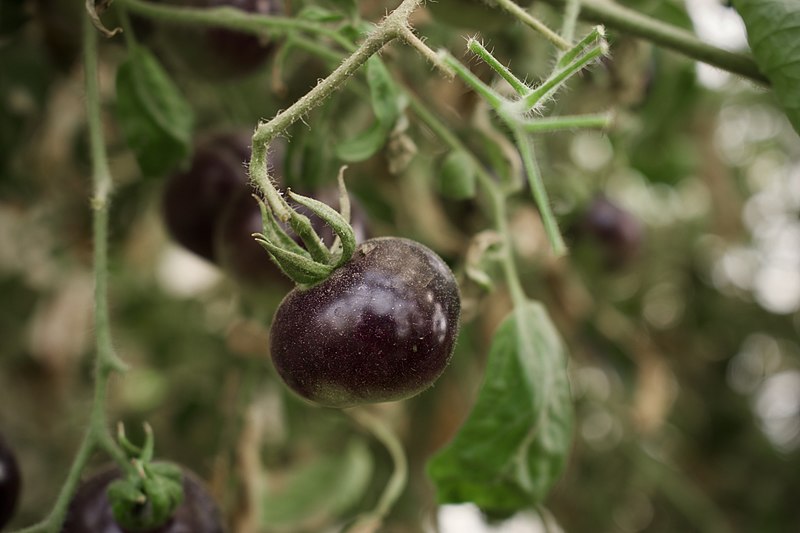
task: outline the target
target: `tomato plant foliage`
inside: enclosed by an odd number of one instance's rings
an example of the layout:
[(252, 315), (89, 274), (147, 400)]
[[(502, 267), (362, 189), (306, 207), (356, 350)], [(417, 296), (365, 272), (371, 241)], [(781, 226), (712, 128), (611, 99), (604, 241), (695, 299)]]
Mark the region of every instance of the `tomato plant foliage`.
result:
[[(120, 530), (116, 515), (133, 519), (124, 529), (215, 531), (414, 531), (443, 519), (452, 504), (471, 503), (492, 519), (548, 507), (566, 531), (727, 530), (739, 520), (744, 530), (779, 530), (796, 517), (800, 478), (777, 482), (800, 450), (800, 426), (769, 418), (770, 382), (796, 383), (797, 309), (789, 301), (795, 255), (779, 251), (797, 232), (797, 195), (768, 193), (798, 152), (766, 85), (797, 132), (800, 128), (800, 3), (794, 0), (731, 0), (746, 26), (752, 54), (717, 50), (691, 35), (693, 19), (680, 1), (626, 8), (636, 2), (299, 0), (280, 2), (118, 0), (89, 7), (94, 21), (123, 26), (127, 35), (106, 39), (89, 24), (84, 34), (87, 118), (76, 118), (66, 95), (75, 57), (53, 73), (44, 47), (62, 9), (83, 16), (78, 2), (39, 0), (33, 14), (14, 4), (0, 28), (0, 142), (0, 192), (15, 197), (0, 197), (0, 290), (5, 296), (0, 388), (16, 399), (58, 390), (0, 411), (0, 432), (30, 432), (40, 419), (65, 433), (56, 443), (84, 440), (59, 492), (55, 467), (33, 469), (34, 492), (18, 497), (22, 469), (1, 462), (0, 527), (42, 520), (40, 531)], [(107, 416), (131, 426), (152, 419), (163, 452), (212, 481), (213, 495), (194, 476), (154, 481), (152, 432), (141, 449), (109, 431)], [(57, 423), (65, 394), (95, 398), (89, 428)], [(752, 78), (756, 84), (729, 77), (730, 87), (701, 86), (694, 63), (680, 53)], [(59, 468), (70, 461), (48, 441), (21, 450), (22, 468), (48, 453)], [(85, 370), (86, 331), (97, 331), (95, 381), (72, 379)], [(106, 452), (118, 465), (80, 484), (95, 452)], [(87, 161), (92, 165), (94, 224), (87, 224), (85, 188)], [(46, 192), (54, 166), (64, 170), (64, 199)], [(115, 72), (115, 93), (99, 90), (100, 73)], [(748, 494), (751, 481), (771, 497), (769, 509)], [(204, 68), (207, 45), (229, 59)], [(782, 286), (778, 308), (763, 300), (771, 285)], [(81, 304), (96, 320), (79, 323)], [(112, 388), (109, 378), (131, 367)], [(113, 306), (103, 304), (111, 284)]]
[(134, 46), (131, 50), (128, 59), (118, 68), (116, 84), (116, 103), (118, 120), (127, 142), (136, 156), (142, 172), (148, 176), (159, 176), (170, 170), (190, 153), (193, 128), (193, 114), (192, 109), (168, 74), (150, 51), (140, 46)]
[(428, 472), (436, 483), (440, 502), (474, 502), (486, 511), (509, 513), (541, 502), (563, 470), (571, 441), (573, 418), (566, 368), (567, 356), (561, 339), (544, 308), (538, 303), (529, 303), (506, 318), (495, 333), (488, 358), (485, 380), (473, 410), (451, 444), (429, 461)]
[(744, 20), (747, 30), (749, 43), (759, 66), (772, 83), (776, 96), (786, 113), (795, 130), (800, 134), (800, 100), (797, 96), (797, 88), (800, 83), (800, 40), (797, 35), (800, 30), (800, 8), (795, 0), (734, 0), (734, 5)]

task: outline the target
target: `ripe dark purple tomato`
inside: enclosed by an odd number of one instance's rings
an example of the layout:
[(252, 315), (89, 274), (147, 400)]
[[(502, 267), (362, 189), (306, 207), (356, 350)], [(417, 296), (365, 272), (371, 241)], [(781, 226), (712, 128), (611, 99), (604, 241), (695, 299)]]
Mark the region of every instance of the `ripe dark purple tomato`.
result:
[[(64, 524), (60, 533), (134, 533), (123, 530), (115, 521), (106, 492), (110, 483), (121, 477), (118, 468), (112, 467), (97, 473), (81, 484), (70, 502)], [(142, 533), (221, 533), (225, 531), (217, 505), (200, 480), (192, 473), (183, 469), (183, 483), (184, 497), (183, 501), (166, 524)]]
[[(220, 264), (234, 279), (247, 284), (260, 285), (271, 282), (289, 283), (289, 279), (284, 275), (272, 261), (264, 248), (251, 235), (262, 232), (262, 219), (259, 205), (252, 195), (254, 190), (248, 187), (235, 195), (222, 217), (218, 229), (216, 253)], [(354, 230), (357, 242), (362, 242), (367, 236), (366, 216), (359, 204), (351, 201), (351, 224)], [(318, 218), (301, 206), (298, 211), (310, 217), (314, 228), (329, 247), (334, 241), (334, 235), (331, 229)], [(339, 207), (338, 188), (332, 187), (311, 196), (330, 205), (336, 209)], [(300, 244), (299, 238), (294, 239)]]
[(20, 493), (21, 481), (19, 469), (15, 454), (0, 434), (0, 531), (8, 523), (14, 514)]
[(214, 245), (215, 229), (227, 205), (236, 193), (247, 188), (247, 175), (244, 165), (249, 158), (249, 138), (236, 134), (219, 134), (200, 144), (195, 152), (188, 170), (174, 174), (168, 179), (163, 198), (163, 213), (168, 232), (181, 245), (198, 255), (212, 262), (216, 260)]
[(620, 266), (634, 257), (640, 250), (643, 239), (643, 229), (640, 221), (629, 212), (621, 208), (604, 195), (599, 194), (589, 204), (581, 222), (580, 227), (583, 232), (601, 244), (604, 250), (608, 264), (612, 266)]
[(326, 280), (310, 288), (295, 288), (284, 298), (275, 315), (271, 331), (271, 356), (276, 369), (289, 388), (307, 400), (324, 406), (343, 407), (409, 398), (429, 388), (445, 369), (451, 358), (459, 327), (460, 301), (458, 286), (452, 273), (440, 257), (423, 245), (407, 239), (388, 237), (369, 240), (359, 245), (350, 261), (338, 269)]

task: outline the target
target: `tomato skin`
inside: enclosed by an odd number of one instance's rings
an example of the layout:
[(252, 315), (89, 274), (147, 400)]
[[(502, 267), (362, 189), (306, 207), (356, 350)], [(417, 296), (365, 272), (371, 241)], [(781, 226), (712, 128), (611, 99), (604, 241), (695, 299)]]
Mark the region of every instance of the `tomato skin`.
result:
[(274, 366), (289, 388), (310, 402), (329, 407), (347, 407), (361, 404), (399, 400), (411, 397), (430, 387), (445, 369), (451, 358), (459, 327), (460, 299), (457, 283), (447, 265), (433, 252), (421, 244), (402, 238), (386, 237), (368, 240), (359, 246), (351, 260), (332, 274), (330, 278), (310, 288), (296, 288), (287, 295), (276, 312), (271, 329), (271, 352)]
[[(61, 533), (135, 533), (122, 528), (115, 522), (106, 492), (110, 483), (121, 477), (119, 469), (114, 466), (101, 471), (83, 482), (78, 488), (69, 505)], [(183, 475), (184, 499), (170, 520), (162, 526), (141, 533), (225, 533), (221, 518), (216, 504), (199, 479), (184, 468)]]
[(18, 462), (13, 451), (8, 445), (0, 433), (0, 531), (10, 521), (14, 514), (18, 501), (21, 489), (21, 479)]

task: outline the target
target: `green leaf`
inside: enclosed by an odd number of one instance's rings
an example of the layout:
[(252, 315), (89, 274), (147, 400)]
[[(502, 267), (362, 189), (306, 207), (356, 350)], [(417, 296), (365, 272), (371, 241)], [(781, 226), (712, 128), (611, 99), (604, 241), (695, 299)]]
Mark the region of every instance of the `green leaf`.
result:
[(759, 67), (771, 82), (777, 98), (795, 130), (800, 134), (800, 99), (797, 94), (800, 82), (800, 3), (796, 0), (734, 0), (735, 7), (744, 20), (747, 31), (749, 43)]
[(565, 348), (545, 309), (538, 303), (530, 302), (507, 317), (497, 330), (491, 347), (485, 381), (471, 414), (449, 446), (437, 454), (428, 464), (428, 471), (437, 488), (439, 502), (444, 503), (473, 502), (487, 512), (506, 513), (533, 506), (541, 502), (563, 470), (570, 445), (572, 429), (572, 410), (567, 377)]
[(442, 164), (440, 171), (440, 189), (443, 195), (449, 198), (460, 200), (472, 198), (476, 195), (476, 170), (471, 159), (466, 153), (459, 151), (454, 151), (447, 155)]
[(189, 154), (192, 139), (193, 117), (191, 108), (169, 76), (157, 60), (147, 49), (138, 46), (131, 49), (129, 57), (118, 69), (116, 84), (117, 101), (116, 105), (117, 117), (127, 143), (134, 152), (143, 173), (149, 176), (165, 174)]
[(262, 505), (262, 524), (270, 529), (289, 526), (295, 531), (299, 529), (309, 529), (345, 511), (360, 501), (368, 487), (373, 469), (372, 457), (367, 446), (360, 439), (350, 443), (341, 455), (319, 458), (296, 469), (278, 486), (271, 486), (266, 492)]
[(373, 56), (366, 63), (366, 77), (370, 92), (371, 101), (376, 120), (369, 128), (355, 137), (336, 145), (336, 154), (340, 160), (348, 162), (360, 162), (369, 158), (385, 145), (404, 105), (404, 100), (397, 88), (391, 74), (377, 56)]
[(297, 13), (296, 17), (317, 22), (337, 22), (343, 20), (344, 16), (340, 13), (329, 10), (319, 6), (306, 6)]
[(341, 160), (347, 162), (360, 162), (369, 158), (384, 146), (388, 137), (389, 131), (382, 126), (380, 122), (376, 121), (365, 131), (353, 138), (338, 144), (335, 148), (336, 155)]
[(366, 77), (370, 92), (373, 109), (378, 120), (383, 126), (389, 129), (393, 126), (400, 114), (400, 96), (391, 74), (386, 67), (377, 56), (373, 56), (366, 62)]

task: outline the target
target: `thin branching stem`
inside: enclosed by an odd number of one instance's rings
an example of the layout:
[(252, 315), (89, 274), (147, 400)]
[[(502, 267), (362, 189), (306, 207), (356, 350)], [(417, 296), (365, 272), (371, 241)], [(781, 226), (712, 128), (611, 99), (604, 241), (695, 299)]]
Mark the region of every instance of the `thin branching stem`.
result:
[(532, 90), (508, 68), (499, 61), (476, 39), (470, 39), (468, 42), (468, 49), (478, 56), (498, 73), (514, 90), (519, 96), (525, 96)]
[(282, 220), (288, 220), (290, 208), (272, 182), (268, 173), (267, 152), (269, 143), (277, 136), (316, 107), (320, 105), (335, 92), (366, 63), (368, 59), (378, 52), (386, 44), (401, 35), (408, 24), (408, 18), (415, 8), (420, 4), (422, 0), (404, 0), (402, 4), (373, 30), (356, 50), (344, 60), (342, 64), (310, 91), (285, 110), (279, 113), (270, 121), (260, 123), (253, 137), (253, 147), (250, 165), (250, 177), (263, 193), (276, 216)]
[(523, 164), (531, 190), (538, 206), (545, 230), (555, 254), (560, 256), (566, 253), (566, 246), (551, 208), (548, 196), (546, 192), (535, 156), (531, 140), (521, 128), (517, 127), (514, 130), (514, 136), (522, 158)]
[(56, 533), (60, 530), (71, 498), (80, 480), (80, 476), (95, 449), (99, 448), (107, 452), (124, 468), (127, 462), (125, 454), (112, 438), (107, 425), (106, 412), (108, 382), (111, 375), (126, 368), (124, 363), (115, 354), (111, 340), (107, 290), (108, 266), (108, 216), (110, 199), (113, 187), (102, 130), (101, 109), (98, 74), (97, 31), (88, 16), (84, 18), (84, 54), (87, 119), (92, 167), (93, 195), (91, 201), (93, 213), (93, 237), (94, 241), (93, 266), (95, 287), (94, 291), (95, 357), (94, 397), (88, 426), (52, 509), (46, 518), (38, 524), (24, 529), (18, 533)]
[[(725, 50), (704, 42), (688, 31), (647, 16), (616, 2), (601, 0), (580, 0), (580, 18), (601, 23), (609, 28), (622, 31), (630, 35), (642, 38), (664, 47), (677, 51), (691, 58), (708, 64), (729, 72), (743, 76), (763, 85), (770, 84), (750, 55)], [(570, 0), (543, 0), (554, 7), (563, 8)], [(505, 2), (509, 0), (498, 0), (498, 2)]]
[(562, 50), (568, 50), (571, 46), (570, 42), (561, 37), (554, 31), (545, 25), (545, 24), (523, 9), (512, 0), (494, 0), (497, 5), (522, 22), (536, 31), (558, 48)]

